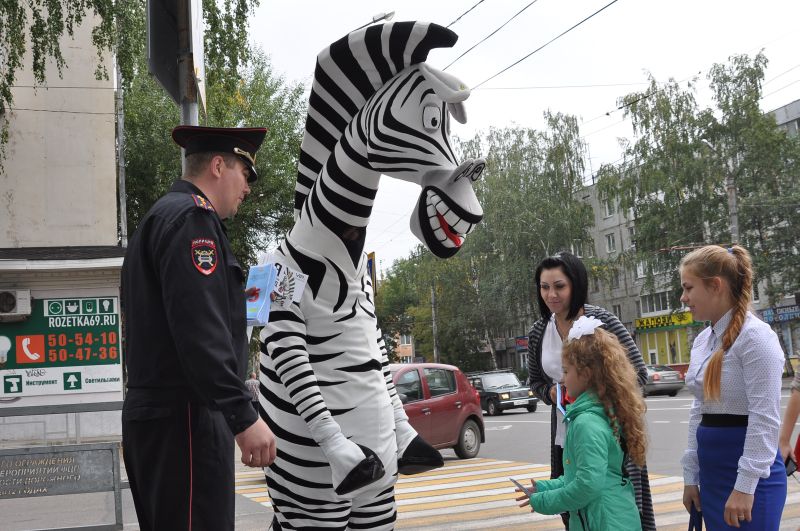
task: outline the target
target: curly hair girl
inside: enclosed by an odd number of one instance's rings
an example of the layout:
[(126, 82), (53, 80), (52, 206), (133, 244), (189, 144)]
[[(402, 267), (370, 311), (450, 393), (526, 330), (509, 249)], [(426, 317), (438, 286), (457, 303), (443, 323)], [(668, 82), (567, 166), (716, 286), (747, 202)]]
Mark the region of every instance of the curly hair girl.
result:
[(628, 359), (625, 350), (614, 335), (598, 327), (594, 332), (564, 343), (562, 356), (565, 364), (573, 365), (579, 374), (588, 378), (588, 388), (594, 391), (603, 407), (615, 436), (619, 440), (625, 442), (630, 459), (641, 467), (645, 461), (647, 441), (644, 420), (646, 406), (642, 397), (635, 372)]

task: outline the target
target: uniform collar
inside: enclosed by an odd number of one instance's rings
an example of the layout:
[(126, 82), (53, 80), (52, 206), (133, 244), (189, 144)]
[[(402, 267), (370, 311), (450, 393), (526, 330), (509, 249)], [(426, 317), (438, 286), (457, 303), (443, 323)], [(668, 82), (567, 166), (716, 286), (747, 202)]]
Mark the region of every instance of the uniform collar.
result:
[[(198, 195), (207, 201), (213, 208), (213, 204), (200, 188), (191, 182), (181, 178), (173, 183), (169, 191), (174, 192)], [(227, 232), (225, 224), (214, 209), (213, 212), (220, 220), (224, 232), (227, 234)]]
[(191, 182), (187, 180), (181, 178), (174, 182), (170, 189), (170, 192), (176, 192), (193, 194), (198, 195), (202, 197), (210, 203), (211, 202), (201, 189)]

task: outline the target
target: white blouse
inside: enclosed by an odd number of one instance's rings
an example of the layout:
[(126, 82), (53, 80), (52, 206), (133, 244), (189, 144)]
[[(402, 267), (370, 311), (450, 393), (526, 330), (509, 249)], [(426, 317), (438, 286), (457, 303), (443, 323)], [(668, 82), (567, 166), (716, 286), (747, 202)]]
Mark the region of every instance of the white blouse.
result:
[(691, 408), (688, 437), (688, 446), (681, 461), (683, 466), (684, 481), (685, 485), (699, 485), (699, 477), (696, 432), (703, 413), (745, 415), (749, 416), (743, 453), (738, 462), (738, 474), (734, 489), (747, 494), (753, 494), (760, 478), (767, 478), (770, 474), (770, 468), (776, 458), (780, 425), (780, 396), (784, 357), (777, 335), (769, 326), (749, 312), (738, 337), (723, 357), (720, 401), (705, 401), (703, 390), (705, 367), (712, 354), (720, 347), (723, 334), (731, 320), (732, 310), (724, 315), (716, 324), (703, 330), (695, 340), (691, 352), (690, 364), (686, 374), (686, 384), (695, 397)]
[[(560, 383), (563, 379), (562, 354), (563, 343), (557, 329), (555, 318), (555, 314), (552, 314), (550, 320), (546, 326), (542, 339), (542, 355), (541, 364), (543, 372), (547, 375), (552, 378), (554, 383)], [(563, 419), (563, 413), (556, 407), (556, 417), (557, 423), (554, 443), (558, 446), (563, 446), (566, 429)]]

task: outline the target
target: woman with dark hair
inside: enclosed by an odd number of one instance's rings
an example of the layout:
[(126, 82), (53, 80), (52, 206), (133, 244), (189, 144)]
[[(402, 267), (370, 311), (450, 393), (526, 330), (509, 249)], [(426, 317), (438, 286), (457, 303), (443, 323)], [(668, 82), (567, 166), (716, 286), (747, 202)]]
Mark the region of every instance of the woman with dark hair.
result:
[[(541, 318), (535, 322), (529, 333), (528, 352), (528, 365), (530, 384), (533, 391), (546, 404), (551, 405), (551, 479), (563, 475), (563, 449), (565, 430), (562, 411), (557, 408), (557, 396), (565, 397), (566, 393), (562, 385), (562, 345), (575, 320), (584, 315), (596, 318), (603, 322), (603, 328), (616, 336), (627, 352), (627, 356), (636, 373), (639, 385), (643, 386), (647, 380), (647, 370), (640, 352), (627, 330), (617, 317), (603, 308), (587, 304), (588, 276), (584, 265), (579, 258), (567, 252), (561, 252), (544, 259), (536, 268), (535, 279), (537, 290), (537, 300)], [(655, 519), (646, 466), (640, 467), (627, 458), (624, 465), (628, 478), (633, 484), (643, 530), (655, 530)], [(562, 518), (567, 527), (569, 519), (568, 513), (563, 513)]]

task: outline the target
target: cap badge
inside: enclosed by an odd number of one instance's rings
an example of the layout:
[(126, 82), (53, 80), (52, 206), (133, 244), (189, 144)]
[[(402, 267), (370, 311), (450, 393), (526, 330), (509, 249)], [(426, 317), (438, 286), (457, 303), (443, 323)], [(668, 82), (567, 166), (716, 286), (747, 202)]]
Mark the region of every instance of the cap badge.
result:
[(216, 244), (214, 240), (202, 238), (198, 238), (191, 241), (191, 255), (193, 264), (200, 273), (207, 276), (212, 274), (216, 268), (218, 261)]
[(248, 152), (237, 147), (234, 147), (233, 150), (234, 153), (245, 158), (250, 161), (251, 165), (255, 165), (255, 156), (252, 155)]

